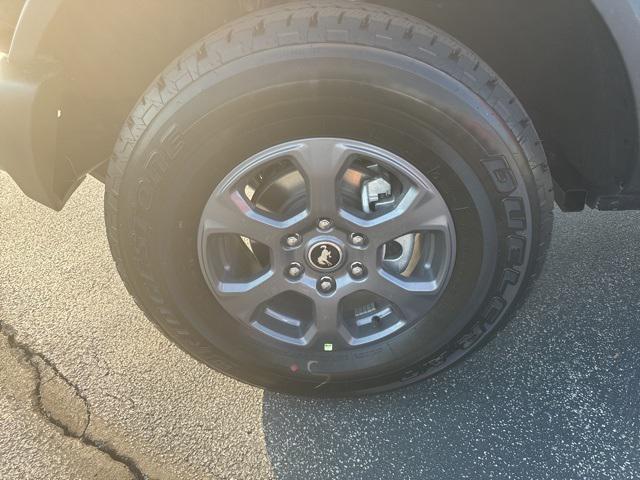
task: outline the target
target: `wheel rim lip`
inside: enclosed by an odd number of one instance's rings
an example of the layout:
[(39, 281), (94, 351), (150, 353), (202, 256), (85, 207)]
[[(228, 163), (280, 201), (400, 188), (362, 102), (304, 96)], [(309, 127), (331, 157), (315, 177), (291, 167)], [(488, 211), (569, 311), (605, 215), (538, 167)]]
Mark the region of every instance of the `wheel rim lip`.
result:
[[(312, 137), (290, 141), (265, 149), (239, 164), (217, 185), (207, 204), (215, 197), (232, 188), (252, 171), (261, 168), (310, 142), (321, 141), (332, 141), (347, 148), (354, 154), (360, 154), (383, 164), (406, 178), (417, 187), (437, 196), (444, 201), (443, 197), (433, 183), (415, 166), (401, 157), (380, 147), (356, 140), (328, 137)], [(298, 248), (305, 248), (304, 258), (313, 271), (321, 276), (336, 273), (336, 283), (344, 285), (345, 279), (351, 276), (346, 272), (336, 272), (347, 264), (349, 248), (359, 250), (363, 247), (348, 244), (347, 240), (336, 237), (316, 226), (316, 235), (305, 247), (303, 242)], [(456, 255), (456, 231), (450, 209), (445, 201), (446, 214), (448, 218), (447, 226), (446, 267), (441, 279), (441, 286), (437, 295), (438, 299), (446, 289), (455, 267)], [(333, 243), (336, 247), (340, 245), (341, 258), (336, 266), (328, 269), (317, 268), (308, 256), (312, 248), (323, 243)], [(217, 280), (211, 276), (207, 262), (206, 239), (202, 229), (205, 219), (203, 213), (197, 238), (198, 252), (201, 269), (210, 290), (226, 310), (216, 288)], [(338, 223), (350, 223), (353, 227), (370, 225), (370, 221), (357, 218), (339, 206), (336, 213), (337, 222), (333, 221), (332, 230), (338, 227)], [(296, 224), (309, 217), (309, 211), (303, 211), (282, 223)], [(300, 339), (294, 339), (290, 342), (279, 338), (290, 346), (308, 346)], [(279, 274), (274, 268), (270, 267), (261, 276), (266, 277)], [(355, 347), (366, 346), (373, 342), (361, 342), (354, 338), (352, 343)], [(377, 269), (382, 276), (390, 278), (391, 274), (380, 265)], [(309, 283), (306, 271), (298, 283)], [(352, 278), (349, 283), (362, 284), (362, 278)], [(263, 328), (255, 328), (270, 337)], [(336, 330), (344, 330), (343, 325), (339, 325)], [(342, 174), (348, 169), (343, 165)], [(394, 327), (394, 332), (403, 329)], [(364, 238), (371, 239), (371, 234)], [(326, 295), (320, 292), (321, 297)], [(314, 329), (313, 324), (310, 331)]]

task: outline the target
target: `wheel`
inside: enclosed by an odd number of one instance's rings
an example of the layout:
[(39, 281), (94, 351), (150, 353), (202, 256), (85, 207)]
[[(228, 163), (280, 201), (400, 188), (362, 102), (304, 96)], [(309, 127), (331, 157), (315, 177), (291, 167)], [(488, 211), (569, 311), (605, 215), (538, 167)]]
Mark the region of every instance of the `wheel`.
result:
[(552, 188), (544, 151), (531, 121), (507, 86), (465, 46), (420, 20), (395, 11), (353, 2), (289, 4), (247, 16), (195, 44), (159, 76), (139, 102), (123, 129), (109, 167), (105, 205), (108, 236), (117, 267), (132, 295), (151, 320), (186, 352), (215, 369), (240, 380), (272, 390), (304, 395), (341, 395), (370, 393), (400, 387), (430, 376), (453, 364), (485, 341), (503, 324), (542, 264), (552, 227)]

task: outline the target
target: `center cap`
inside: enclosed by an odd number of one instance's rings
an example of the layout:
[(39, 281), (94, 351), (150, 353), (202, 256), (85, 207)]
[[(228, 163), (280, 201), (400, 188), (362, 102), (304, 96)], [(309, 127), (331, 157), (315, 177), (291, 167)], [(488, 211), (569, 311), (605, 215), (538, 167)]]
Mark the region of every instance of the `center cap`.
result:
[(311, 266), (316, 270), (324, 272), (333, 271), (341, 265), (343, 258), (343, 253), (341, 248), (336, 243), (328, 241), (322, 241), (313, 245), (308, 252), (308, 260)]

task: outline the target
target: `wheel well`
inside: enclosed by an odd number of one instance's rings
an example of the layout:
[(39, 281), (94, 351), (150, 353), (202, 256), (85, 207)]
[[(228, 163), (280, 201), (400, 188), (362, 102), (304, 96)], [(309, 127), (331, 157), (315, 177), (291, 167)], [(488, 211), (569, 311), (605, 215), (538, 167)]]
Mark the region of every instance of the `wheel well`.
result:
[[(430, 0), (422, 2), (411, 0), (380, 0), (387, 4), (426, 19), (464, 42), (483, 58), (513, 90), (531, 116), (545, 146), (554, 179), (562, 190), (582, 192), (582, 199), (594, 203), (597, 196), (618, 194), (626, 188), (638, 161), (638, 122), (634, 94), (623, 59), (609, 29), (590, 1), (558, 2), (554, 0)], [(568, 208), (581, 209), (579, 204)]]
[[(583, 190), (591, 196), (621, 192), (636, 165), (638, 157), (637, 118), (633, 93), (624, 63), (609, 30), (589, 1), (560, 2), (550, 0), (374, 0), (378, 3), (418, 16), (453, 35), (477, 52), (510, 85), (532, 118), (546, 148), (555, 181), (565, 188)], [(171, 0), (143, 0), (136, 2), (103, 2), (99, 0), (68, 0), (61, 9), (43, 43), (45, 53), (61, 60), (69, 77), (61, 135), (61, 151), (71, 159), (77, 172), (89, 172), (108, 158), (119, 131), (133, 105), (155, 76), (183, 50), (212, 30), (262, 4), (286, 2), (277, 0), (197, 0), (186, 2)]]

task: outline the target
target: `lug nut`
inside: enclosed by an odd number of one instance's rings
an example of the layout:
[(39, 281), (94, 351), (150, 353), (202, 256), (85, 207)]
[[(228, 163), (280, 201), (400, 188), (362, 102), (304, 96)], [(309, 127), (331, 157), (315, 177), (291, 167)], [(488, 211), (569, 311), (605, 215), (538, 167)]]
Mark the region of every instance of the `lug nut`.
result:
[(322, 277), (318, 282), (318, 289), (321, 293), (328, 294), (334, 291), (336, 287), (335, 280), (331, 277)]
[(318, 226), (319, 230), (323, 231), (327, 231), (331, 229), (333, 225), (332, 221), (328, 219), (320, 219), (318, 223)]
[(288, 247), (294, 248), (300, 245), (301, 241), (301, 236), (297, 234), (296, 235), (292, 235), (288, 237), (287, 237), (285, 242)]
[(363, 235), (353, 233), (355, 234), (352, 234), (350, 239), (352, 244), (357, 247), (361, 247), (365, 245), (367, 242), (366, 237)]
[(291, 279), (297, 279), (302, 275), (304, 271), (304, 267), (301, 264), (297, 263), (292, 263), (289, 267), (287, 271), (288, 275)]
[(361, 278), (365, 276), (366, 272), (366, 270), (363, 264), (359, 262), (356, 262), (351, 265), (350, 269), (351, 273), (354, 278)]

